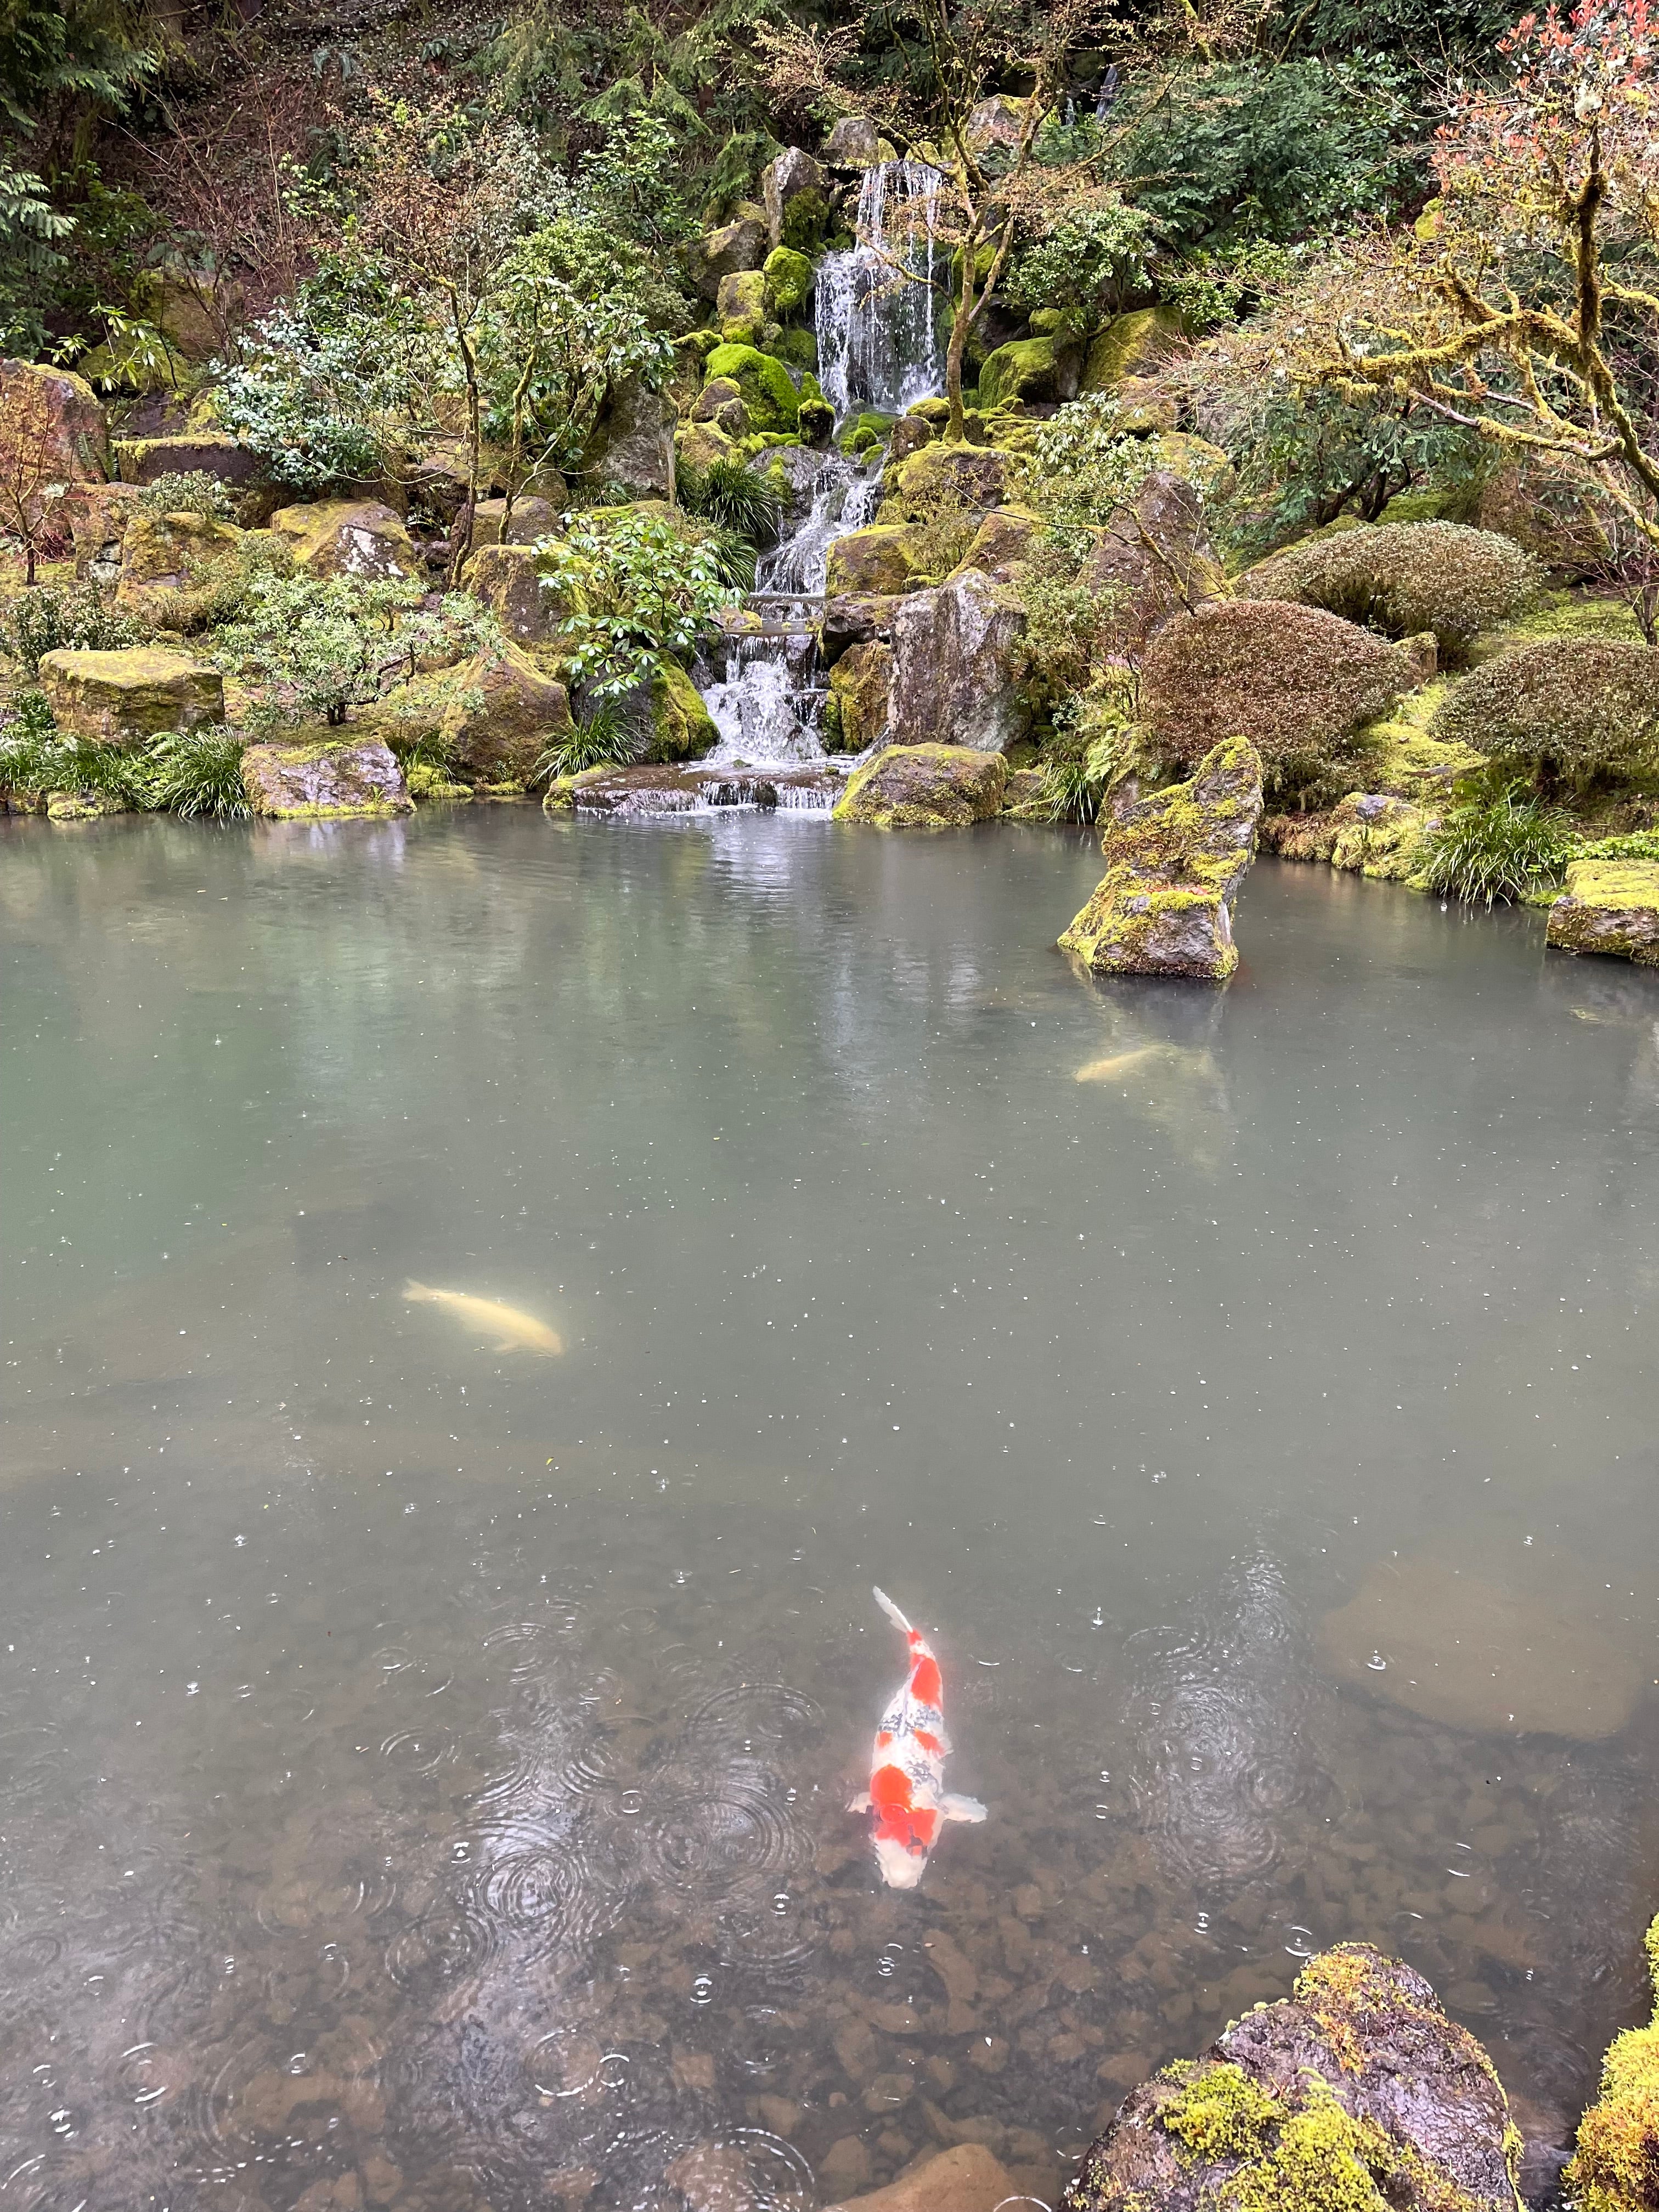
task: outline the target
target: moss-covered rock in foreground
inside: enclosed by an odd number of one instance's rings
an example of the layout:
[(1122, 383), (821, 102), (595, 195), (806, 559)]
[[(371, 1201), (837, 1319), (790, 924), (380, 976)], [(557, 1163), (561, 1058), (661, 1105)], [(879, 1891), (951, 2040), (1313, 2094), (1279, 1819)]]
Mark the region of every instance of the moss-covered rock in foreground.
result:
[(248, 798), (256, 815), (281, 819), (341, 818), (407, 811), (411, 805), (398, 763), (388, 747), (380, 740), (346, 734), (338, 738), (248, 745), (243, 755), (243, 778)]
[(1190, 780), (1130, 803), (1113, 817), (1102, 836), (1107, 871), (1091, 899), (1059, 939), (1060, 949), (1077, 956), (1097, 972), (1179, 975), (1224, 982), (1238, 965), (1231, 920), (1237, 892), (1254, 857), (1262, 805), (1261, 759), (1247, 739), (1231, 738), (1213, 748)]
[(42, 656), (39, 680), (63, 732), (132, 746), (161, 732), (189, 729), (224, 718), (223, 682), (217, 670), (177, 652), (143, 647), (116, 650), (59, 648)]
[(835, 818), (884, 828), (938, 829), (966, 826), (999, 813), (1007, 773), (1001, 754), (945, 744), (903, 745), (890, 745), (850, 779), (844, 794), (834, 810)]
[[(1546, 936), (1549, 946), (1574, 952), (1595, 952), (1627, 958), (1638, 964), (1659, 968), (1659, 862), (1634, 860), (1583, 860), (1568, 866), (1565, 891), (1551, 907)], [(1655, 2190), (1659, 2192), (1659, 2166), (1655, 2167)]]
[(1287, 2001), (1259, 2006), (1228, 2028), (1199, 2060), (1173, 2064), (1133, 2092), (1063, 2196), (1064, 2212), (1520, 2212), (1516, 2183), (1522, 2145), (1496, 2072), (1478, 2040), (1447, 2018), (1428, 1982), (1365, 1944), (1343, 1944), (1310, 1961)]
[[(1648, 2212), (1659, 2200), (1659, 2008), (1650, 2025), (1623, 2032), (1610, 2046), (1604, 2060), (1599, 2098), (1580, 2124), (1575, 2152), (1563, 2178), (1571, 2203), (1582, 2212)], [(1659, 1917), (1647, 1929), (1645, 1948), (1656, 2000), (1659, 1996)]]

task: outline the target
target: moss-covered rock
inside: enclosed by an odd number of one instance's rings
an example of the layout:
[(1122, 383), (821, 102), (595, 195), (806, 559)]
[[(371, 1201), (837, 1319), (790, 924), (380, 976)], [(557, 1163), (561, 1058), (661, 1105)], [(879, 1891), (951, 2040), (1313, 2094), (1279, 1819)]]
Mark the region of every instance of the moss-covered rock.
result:
[(131, 515), (123, 533), (116, 605), (126, 613), (156, 613), (165, 627), (177, 629), (190, 627), (191, 614), (214, 581), (236, 571), (244, 534), (232, 525), (190, 513), (155, 514), (139, 511)]
[(1166, 623), (1147, 646), (1142, 668), (1141, 710), (1160, 742), (1178, 762), (1194, 763), (1224, 738), (1242, 734), (1259, 750), (1270, 783), (1306, 787), (1329, 775), (1363, 728), (1385, 716), (1413, 679), (1403, 650), (1323, 610), (1277, 601), (1222, 601)]
[(830, 210), (825, 174), (818, 161), (799, 147), (787, 147), (763, 171), (759, 185), (771, 245), (810, 252), (821, 245)]
[(1160, 466), (1151, 470), (1132, 502), (1118, 507), (1101, 532), (1083, 568), (1080, 580), (1108, 599), (1114, 651), (1137, 657), (1151, 636), (1177, 615), (1226, 596), (1225, 572), (1211, 547), (1200, 494), (1184, 478)]
[(1042, 527), (1042, 519), (1033, 513), (1018, 507), (996, 507), (984, 515), (953, 576), (974, 570), (989, 576), (995, 581), (1007, 583), (1027, 558), (1032, 539)]
[(1331, 837), (1330, 864), (1339, 870), (1357, 872), (1373, 879), (1406, 881), (1417, 875), (1425, 840), (1441, 818), (1442, 809), (1386, 793), (1355, 793), (1346, 795), (1330, 813)]
[(1178, 336), (1175, 319), (1168, 310), (1156, 307), (1132, 311), (1117, 316), (1094, 334), (1089, 343), (1079, 387), (1085, 392), (1117, 390), (1126, 379), (1144, 377), (1171, 349)]
[(732, 220), (703, 234), (688, 248), (688, 259), (694, 285), (700, 296), (711, 303), (717, 301), (721, 277), (734, 272), (761, 268), (770, 244), (764, 210), (751, 203), (742, 204)]
[(451, 768), (471, 781), (496, 786), (523, 782), (550, 744), (574, 727), (565, 686), (539, 669), (526, 653), (511, 645), (485, 651), (452, 671), (443, 680), (444, 710), (438, 726)]
[[(678, 455), (695, 469), (707, 471), (716, 460), (738, 458), (738, 449), (735, 438), (714, 421), (694, 421), (683, 425), (676, 434), (675, 447)], [(732, 403), (741, 409), (741, 401)]]
[(767, 278), (761, 270), (732, 272), (721, 278), (715, 307), (723, 343), (757, 346), (769, 317)]
[(544, 643), (551, 639), (556, 629), (562, 611), (561, 602), (548, 590), (532, 546), (520, 544), (485, 544), (470, 556), (461, 574), (461, 586), (495, 614), (507, 635), (520, 644)]
[(889, 721), (889, 690), (894, 655), (889, 645), (872, 640), (853, 646), (837, 660), (830, 672), (825, 739), (827, 750), (854, 753), (865, 751), (881, 739)]
[(1568, 865), (1565, 891), (1550, 908), (1546, 939), (1552, 947), (1574, 952), (1595, 952), (1629, 959), (1638, 964), (1659, 969), (1659, 862), (1634, 860), (1583, 860)]
[(216, 670), (180, 653), (151, 647), (112, 651), (59, 649), (41, 657), (39, 679), (60, 731), (122, 745), (137, 745), (155, 735), (222, 720), (225, 710), (222, 679)]
[(1125, 805), (1110, 820), (1102, 838), (1107, 871), (1089, 902), (1059, 939), (1060, 947), (1098, 972), (1180, 975), (1225, 982), (1238, 965), (1231, 920), (1239, 888), (1254, 858), (1262, 805), (1261, 759), (1249, 741), (1235, 737), (1214, 747), (1191, 780)]
[(936, 743), (1003, 752), (1025, 736), (1030, 719), (1018, 687), (1015, 667), (1026, 617), (1015, 596), (981, 572), (967, 572), (933, 589), (914, 592), (903, 598), (890, 620), (892, 664), (889, 700), (890, 736), (899, 744)]
[(978, 390), (981, 408), (988, 410), (1005, 406), (1014, 401), (1065, 401), (1077, 395), (1082, 364), (1081, 349), (1062, 333), (1050, 333), (1006, 343), (988, 355), (980, 370)]
[(509, 514), (504, 496), (481, 501), (474, 511), (471, 542), (474, 550), (497, 545), (528, 546), (559, 531), (561, 505), (545, 494), (521, 495), (515, 497)]
[(139, 510), (140, 488), (116, 483), (88, 483), (71, 486), (61, 506), (69, 524), (74, 547), (76, 578), (106, 583), (118, 580), (122, 542), (127, 525)]
[(1363, 1944), (1343, 1944), (1309, 1961), (1288, 2000), (1259, 2006), (1230, 2026), (1200, 2059), (1170, 2065), (1129, 2094), (1109, 2132), (1095, 2143), (1062, 2199), (1065, 2212), (1520, 2212), (1516, 2185), (1521, 2142), (1494, 2067), (1476, 2039), (1447, 2018), (1430, 1984), (1408, 1967)]
[(270, 529), (301, 570), (316, 576), (342, 575), (367, 580), (417, 580), (422, 576), (422, 566), (402, 519), (383, 501), (363, 500), (303, 503), (280, 508), (270, 518)]
[(664, 655), (650, 685), (647, 712), (648, 734), (646, 758), (655, 763), (670, 763), (702, 757), (719, 742), (719, 729), (686, 670), (672, 658)]
[(1000, 754), (954, 745), (930, 744), (908, 746), (889, 745), (854, 775), (834, 811), (836, 819), (884, 828), (939, 829), (966, 826), (994, 817), (1000, 809), (1007, 770)]
[(253, 812), (269, 818), (341, 818), (409, 811), (411, 805), (398, 763), (388, 747), (378, 738), (344, 734), (285, 743), (250, 744), (241, 757), (244, 786)]
[(800, 399), (795, 385), (784, 364), (751, 345), (723, 343), (710, 354), (705, 365), (707, 381), (725, 378), (736, 386), (752, 428), (758, 431), (793, 431), (796, 426)]
[(945, 507), (981, 512), (999, 505), (1007, 481), (1007, 456), (994, 447), (927, 442), (894, 466), (890, 461), (884, 479), (884, 507), (892, 507), (894, 520), (924, 520)]
[(804, 313), (811, 301), (814, 285), (814, 265), (807, 255), (781, 244), (769, 253), (763, 265), (763, 275), (771, 305), (778, 316), (786, 319)]
[(264, 460), (252, 447), (225, 432), (205, 428), (182, 434), (145, 438), (116, 438), (112, 444), (112, 453), (121, 481), (143, 487), (168, 474), (204, 474), (239, 490), (261, 483), (266, 478)]
[(641, 378), (629, 378), (612, 388), (605, 412), (581, 456), (581, 471), (589, 483), (608, 484), (634, 501), (672, 497), (675, 409), (665, 395), (650, 388)]
[(1431, 725), (1431, 734), (1442, 742), (1462, 744), (1495, 757), (1586, 776), (1605, 771), (1650, 772), (1659, 769), (1659, 653), (1645, 645), (1591, 638), (1548, 640), (1504, 653), (1465, 675), (1449, 691)]
[(1651, 2023), (1626, 2030), (1615, 2039), (1605, 2056), (1598, 2098), (1580, 2123), (1574, 2154), (1562, 2176), (1569, 2201), (1580, 2212), (1650, 2212), (1659, 2199), (1659, 1917), (1646, 1931), (1644, 1949), (1656, 2002)]
[(830, 597), (849, 594), (893, 594), (905, 592), (925, 551), (920, 532), (913, 526), (902, 524), (872, 525), (848, 533), (832, 543), (828, 555), (826, 589)]
[(29, 419), (39, 421), (44, 434), (44, 491), (58, 492), (68, 483), (106, 479), (111, 471), (106, 411), (85, 379), (72, 372), (10, 358), (0, 359), (0, 401), (9, 402), (15, 391), (25, 389), (34, 396)]
[(1536, 596), (1541, 579), (1536, 564), (1509, 538), (1443, 520), (1362, 526), (1309, 539), (1274, 555), (1242, 575), (1235, 588), (1243, 599), (1291, 600), (1319, 607), (1399, 639), (1431, 630), (1443, 647), (1459, 655), (1481, 634), (1515, 619)]

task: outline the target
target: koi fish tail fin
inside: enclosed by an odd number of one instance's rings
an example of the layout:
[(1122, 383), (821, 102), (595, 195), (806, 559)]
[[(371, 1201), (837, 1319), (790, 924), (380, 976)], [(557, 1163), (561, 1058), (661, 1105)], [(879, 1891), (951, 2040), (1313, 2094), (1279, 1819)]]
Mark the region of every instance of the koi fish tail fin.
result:
[(965, 1796), (946, 1795), (940, 1802), (940, 1811), (945, 1820), (978, 1824), (988, 1818), (988, 1808), (978, 1800)]
[(847, 1810), (853, 1814), (866, 1814), (872, 1809), (874, 1802), (870, 1793), (866, 1790), (851, 1798), (848, 1802)]
[(434, 1295), (428, 1285), (410, 1279), (406, 1285), (403, 1296), (405, 1301), (414, 1301), (417, 1302), (431, 1300)]
[(873, 1595), (881, 1608), (907, 1637), (913, 1632), (912, 1625), (890, 1597), (878, 1586), (873, 1588)]

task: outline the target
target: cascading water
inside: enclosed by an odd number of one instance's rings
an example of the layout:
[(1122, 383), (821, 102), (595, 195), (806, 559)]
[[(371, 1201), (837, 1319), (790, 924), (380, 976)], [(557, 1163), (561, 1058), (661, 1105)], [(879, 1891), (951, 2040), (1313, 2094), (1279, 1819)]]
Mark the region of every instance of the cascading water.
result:
[(925, 162), (906, 159), (874, 166), (865, 175), (855, 214), (856, 246), (823, 257), (817, 273), (815, 319), (820, 385), (840, 419), (862, 409), (894, 415), (943, 390), (944, 349), (939, 335), (939, 311), (950, 257), (935, 235), (941, 173)]

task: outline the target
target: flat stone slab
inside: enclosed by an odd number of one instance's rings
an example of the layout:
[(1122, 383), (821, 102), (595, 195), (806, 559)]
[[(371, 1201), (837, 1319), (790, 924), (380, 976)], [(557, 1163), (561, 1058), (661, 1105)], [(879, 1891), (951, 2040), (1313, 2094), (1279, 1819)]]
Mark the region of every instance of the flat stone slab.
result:
[(1628, 959), (1638, 964), (1659, 968), (1659, 862), (1589, 859), (1568, 866), (1565, 892), (1549, 909), (1546, 943), (1557, 949), (1574, 952), (1594, 952)]

